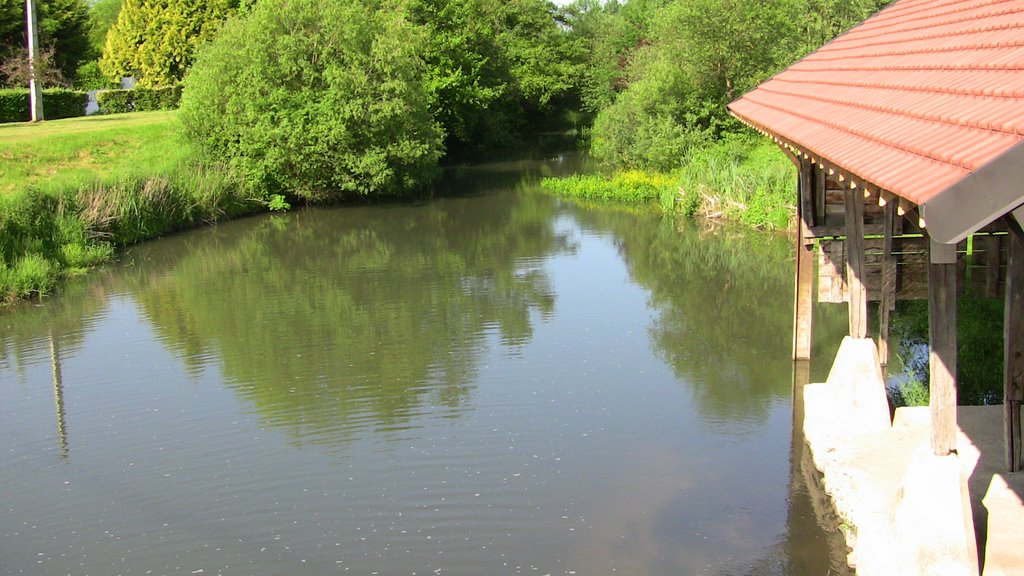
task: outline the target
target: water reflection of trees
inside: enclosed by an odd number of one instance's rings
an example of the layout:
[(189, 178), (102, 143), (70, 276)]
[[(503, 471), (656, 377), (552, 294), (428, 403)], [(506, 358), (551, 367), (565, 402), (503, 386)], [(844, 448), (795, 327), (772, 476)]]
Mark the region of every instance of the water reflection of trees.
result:
[[(132, 274), (142, 286), (136, 297), (160, 338), (198, 373), (215, 357), (230, 385), (272, 423), (284, 426), (303, 442), (334, 443), (363, 426), (393, 429), (407, 426), (413, 416), (427, 411), (450, 417), (463, 409), (489, 336), (512, 348), (530, 339), (536, 319), (554, 312), (554, 295), (538, 261), (569, 246), (568, 239), (555, 233), (550, 223), (551, 200), (540, 195), (508, 194), (492, 201), (448, 199), (421, 206), (347, 207), (230, 224), (183, 239), (172, 239), (134, 251), (138, 266)], [(166, 270), (150, 269), (160, 261)]]
[(650, 299), (657, 316), (648, 332), (655, 351), (674, 369), (679, 379), (690, 387), (708, 419), (734, 425), (745, 420), (760, 421), (765, 417), (772, 401), (790, 396), (790, 363), (792, 296), (792, 255), (788, 239), (746, 231), (731, 232), (721, 229), (711, 232), (700, 231), (689, 221), (676, 222), (666, 219), (657, 224), (636, 221), (618, 214), (596, 211), (580, 211), (575, 216), (587, 226), (614, 233), (633, 279), (650, 291)]

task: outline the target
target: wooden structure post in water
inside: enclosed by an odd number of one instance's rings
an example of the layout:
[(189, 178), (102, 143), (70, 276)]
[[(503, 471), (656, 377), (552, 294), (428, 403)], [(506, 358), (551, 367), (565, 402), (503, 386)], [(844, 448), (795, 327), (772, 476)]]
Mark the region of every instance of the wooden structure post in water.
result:
[(891, 201), (884, 208), (884, 224), (882, 258), (882, 279), (881, 294), (879, 306), (879, 340), (878, 344), (880, 364), (884, 367), (888, 365), (889, 353), (889, 332), (891, 312), (895, 309), (896, 295), (896, 260), (893, 254), (893, 238), (896, 219), (896, 202)]
[(957, 430), (957, 395), (956, 384), (957, 362), (957, 279), (956, 244), (942, 244), (932, 240), (930, 244), (928, 273), (929, 311), (929, 331), (930, 351), (929, 356), (930, 378), (931, 442), (933, 453), (940, 457), (956, 452)]
[(1022, 470), (1022, 456), (1021, 407), (1024, 400), (1024, 234), (1014, 222), (1008, 222), (1010, 231), (1008, 239), (1008, 260), (1005, 289), (1004, 328), (1004, 408), (1006, 443), (1006, 464), (1009, 471), (1014, 472)]
[(811, 356), (811, 347), (813, 316), (813, 298), (814, 264), (813, 241), (810, 237), (809, 230), (814, 220), (814, 210), (812, 198), (815, 176), (813, 165), (802, 159), (799, 164), (798, 193), (799, 200), (797, 204), (798, 215), (796, 244), (794, 315), (793, 342), (793, 360), (809, 360)]
[(849, 335), (854, 338), (862, 339), (867, 337), (868, 331), (867, 304), (867, 292), (864, 284), (865, 276), (864, 223), (864, 206), (860, 191), (851, 188), (845, 191), (846, 237), (845, 246), (846, 258), (847, 281), (849, 288)]

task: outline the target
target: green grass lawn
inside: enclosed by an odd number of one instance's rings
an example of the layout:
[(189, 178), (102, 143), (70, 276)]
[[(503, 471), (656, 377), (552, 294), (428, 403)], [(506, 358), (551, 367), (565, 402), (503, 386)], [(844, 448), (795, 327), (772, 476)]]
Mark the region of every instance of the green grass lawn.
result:
[(179, 139), (173, 110), (112, 115), (104, 115), (48, 121), (37, 124), (26, 123), (0, 124), (0, 196), (36, 187), (43, 190), (75, 188), (97, 181), (101, 182), (140, 171), (161, 172), (174, 166), (187, 156), (188, 151)]
[(39, 124), (0, 124), (0, 305), (28, 297), (43, 296), (59, 286), (60, 279), (79, 274), (114, 257), (116, 247), (159, 236), (163, 233), (261, 209), (265, 204), (250, 197), (225, 167), (206, 165), (197, 159), (178, 131), (174, 112), (159, 111), (47, 121)]

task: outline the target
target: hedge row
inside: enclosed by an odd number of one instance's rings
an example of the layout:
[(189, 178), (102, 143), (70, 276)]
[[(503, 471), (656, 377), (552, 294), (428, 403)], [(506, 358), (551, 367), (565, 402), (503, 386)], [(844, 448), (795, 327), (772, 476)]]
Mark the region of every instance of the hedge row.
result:
[(132, 89), (110, 90), (101, 91), (97, 93), (97, 99), (101, 112), (109, 114), (142, 111), (163, 110), (177, 108), (181, 99), (182, 85), (168, 87), (158, 88), (147, 88), (137, 87)]
[[(178, 107), (182, 92), (182, 85), (162, 88), (136, 88), (124, 90), (106, 90), (97, 92), (97, 100), (101, 113), (109, 114), (142, 111), (173, 109)], [(88, 97), (87, 92), (58, 88), (43, 90), (44, 117), (48, 120), (84, 116)], [(0, 89), (0, 123), (19, 122), (28, 122), (31, 118), (28, 89)]]
[[(43, 90), (43, 99), (44, 115), (46, 119), (56, 119), (80, 116), (84, 115), (88, 97), (87, 92), (56, 88)], [(26, 122), (31, 120), (30, 100), (29, 89), (0, 89), (0, 123), (13, 122)]]

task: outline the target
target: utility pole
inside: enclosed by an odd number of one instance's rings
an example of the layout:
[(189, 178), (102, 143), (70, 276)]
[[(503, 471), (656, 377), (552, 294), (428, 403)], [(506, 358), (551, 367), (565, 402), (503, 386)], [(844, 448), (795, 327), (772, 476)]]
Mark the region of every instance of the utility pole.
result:
[(38, 122), (44, 119), (41, 84), (36, 77), (36, 58), (38, 50), (38, 35), (36, 11), (34, 0), (26, 0), (26, 13), (28, 36), (28, 46), (30, 81), (30, 98), (31, 118), (32, 122)]

